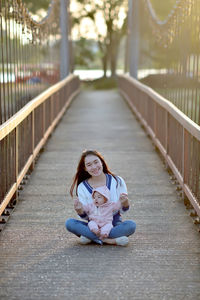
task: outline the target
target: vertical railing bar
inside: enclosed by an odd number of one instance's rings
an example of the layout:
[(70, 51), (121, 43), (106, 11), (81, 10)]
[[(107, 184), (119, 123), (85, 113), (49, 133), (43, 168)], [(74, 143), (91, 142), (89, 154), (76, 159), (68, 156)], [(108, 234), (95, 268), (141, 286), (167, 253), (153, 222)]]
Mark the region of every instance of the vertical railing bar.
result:
[[(23, 59), (22, 52), (22, 33), (23, 35), (22, 30), (24, 29), (21, 29), (20, 39), (19, 48), (19, 64), (20, 78), (20, 82), (19, 86), (20, 90), (20, 103), (21, 103), (20, 107), (22, 107), (27, 103), (24, 101), (23, 92), (23, 80), (22, 75), (23, 71), (22, 73), (23, 67), (22, 68), (23, 64), (23, 60), (22, 57)], [(22, 18), (20, 15), (20, 24), (22, 27)]]
[[(2, 63), (3, 83), (3, 112), (2, 121), (4, 122), (6, 119), (6, 97), (5, 80), (5, 67), (4, 60), (5, 62), (4, 58), (5, 56), (4, 51), (5, 53), (4, 49), (3, 44), (4, 46), (4, 36), (3, 31), (2, 16), (1, 17), (1, 38), (2, 50), (1, 48), (2, 56), (1, 54)], [(2, 8), (1, 9), (2, 11)]]
[[(3, 171), (4, 173), (3, 164), (3, 158), (4, 152), (3, 148), (4, 140), (2, 141), (0, 141), (0, 179), (1, 177), (0, 184), (0, 205), (3, 200), (4, 196), (3, 191), (4, 193), (4, 180)], [(0, 1), (1, 3), (1, 0)]]
[(6, 193), (6, 157), (7, 159), (6, 152), (6, 148), (7, 150), (6, 146), (7, 140), (6, 142), (7, 137), (5, 137), (5, 139), (3, 141), (4, 151), (4, 155), (5, 159), (3, 159), (3, 169), (4, 173), (3, 179), (4, 197)]
[[(0, 75), (0, 123), (1, 125), (3, 121), (2, 116), (2, 104), (3, 100), (2, 95), (2, 82), (1, 84), (2, 79)], [(0, 39), (1, 45), (3, 45), (2, 40), (2, 14), (0, 14)], [(2, 11), (2, 4), (1, 0), (0, 1), (0, 11)], [(3, 60), (2, 61), (3, 63)]]
[(54, 108), (53, 104), (53, 100), (56, 94), (56, 93), (52, 95), (51, 98), (51, 124), (53, 121), (53, 112)]
[(157, 138), (158, 134), (157, 129), (158, 119), (157, 121), (158, 115), (157, 117), (158, 111), (158, 107), (156, 106), (158, 106), (156, 102), (154, 102), (154, 130), (155, 138)]
[(11, 109), (11, 115), (15, 114), (14, 113), (13, 104), (13, 94), (12, 90), (13, 86), (12, 71), (12, 57), (11, 53), (12, 49), (11, 44), (11, 14), (9, 10), (9, 53), (10, 69), (10, 79), (11, 79), (9, 84), (10, 86), (10, 93)]
[(199, 185), (198, 179), (198, 175), (199, 161), (199, 157), (200, 155), (198, 155), (198, 142), (195, 138), (195, 157), (197, 157), (195, 167), (195, 184), (194, 188), (195, 194), (198, 194), (198, 183)]
[[(8, 146), (8, 140), (9, 136), (8, 135), (5, 139), (5, 156), (4, 160), (5, 164), (4, 167), (5, 165), (5, 170), (9, 169), (8, 168), (8, 160), (9, 162), (8, 155), (8, 150), (7, 152)], [(10, 175), (5, 172), (5, 191), (7, 190), (8, 184), (8, 176)]]
[(45, 127), (46, 119), (46, 102), (43, 102), (42, 106), (43, 114), (42, 124), (43, 128), (43, 132), (42, 133), (43, 137), (44, 137), (46, 129)]
[(30, 167), (30, 170), (33, 171), (35, 163), (34, 153), (35, 145), (35, 110), (33, 110), (31, 114), (31, 127), (32, 125), (31, 132), (31, 154), (33, 155), (33, 159), (32, 163)]
[[(17, 185), (19, 170), (19, 127), (20, 125), (16, 127), (15, 130), (15, 155), (16, 155), (15, 158), (15, 177), (16, 183)], [(16, 201), (18, 197), (18, 195), (17, 190), (16, 192)]]
[[(13, 64), (13, 71), (12, 69), (13, 74), (15, 74), (16, 57), (16, 47), (15, 38), (16, 40), (15, 33), (15, 4), (13, 1), (13, 7), (12, 16), (13, 18), (12, 23), (13, 27), (12, 25), (13, 42), (12, 44), (13, 44), (12, 58)], [(13, 114), (15, 113), (17, 109), (16, 104), (16, 76), (14, 75), (14, 80), (15, 80), (12, 86), (13, 102)]]
[[(182, 125), (182, 173), (183, 185), (185, 184), (184, 180), (185, 176), (185, 129)], [(184, 191), (182, 194), (182, 198), (184, 199), (185, 198)]]
[(7, 96), (6, 94), (7, 102), (7, 107), (8, 113), (6, 115), (6, 119), (7, 119), (11, 116), (10, 109), (10, 105), (9, 88), (9, 82), (8, 65), (8, 33), (7, 24), (8, 20), (7, 13), (7, 5), (5, 5), (5, 31), (6, 33), (5, 37), (6, 53), (6, 76), (7, 76), (6, 80), (6, 84)]
[[(16, 79), (15, 83), (16, 87), (16, 99), (15, 99), (17, 111), (21, 108), (20, 93), (20, 85), (19, 78), (18, 73), (19, 75), (20, 69), (19, 52), (20, 45), (19, 38), (18, 23), (17, 14), (16, 16), (15, 24), (16, 34), (16, 39), (15, 37), (16, 43), (16, 57), (17, 59), (15, 65), (16, 63), (16, 70), (15, 72), (16, 76), (15, 80)], [(16, 12), (17, 10), (17, 5), (16, 7)]]
[(165, 144), (166, 149), (166, 153), (168, 156), (169, 150), (169, 114), (167, 110), (166, 113), (166, 146)]

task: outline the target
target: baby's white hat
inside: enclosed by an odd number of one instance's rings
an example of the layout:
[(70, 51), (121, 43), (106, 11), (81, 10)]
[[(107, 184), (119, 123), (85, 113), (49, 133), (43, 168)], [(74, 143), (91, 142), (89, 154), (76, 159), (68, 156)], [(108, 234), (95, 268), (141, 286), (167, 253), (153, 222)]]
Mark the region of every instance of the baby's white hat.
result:
[(97, 192), (98, 192), (102, 195), (109, 201), (110, 199), (110, 192), (108, 188), (106, 187), (108, 186), (102, 186), (100, 187), (94, 188), (92, 192), (92, 197), (94, 197), (94, 193)]

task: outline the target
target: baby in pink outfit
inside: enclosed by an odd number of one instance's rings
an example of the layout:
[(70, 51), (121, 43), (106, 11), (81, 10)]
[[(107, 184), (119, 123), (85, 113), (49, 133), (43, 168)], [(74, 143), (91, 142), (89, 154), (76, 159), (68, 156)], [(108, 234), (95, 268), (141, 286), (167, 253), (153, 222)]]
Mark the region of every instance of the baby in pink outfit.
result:
[(105, 186), (102, 186), (97, 188), (93, 189), (92, 193), (93, 203), (87, 205), (83, 205), (83, 209), (87, 214), (89, 218), (89, 222), (88, 225), (91, 231), (101, 238), (103, 239), (104, 238), (108, 237), (111, 230), (113, 226), (112, 224), (113, 218), (113, 214), (123, 207), (120, 200), (116, 202), (110, 202), (110, 193), (109, 189)]

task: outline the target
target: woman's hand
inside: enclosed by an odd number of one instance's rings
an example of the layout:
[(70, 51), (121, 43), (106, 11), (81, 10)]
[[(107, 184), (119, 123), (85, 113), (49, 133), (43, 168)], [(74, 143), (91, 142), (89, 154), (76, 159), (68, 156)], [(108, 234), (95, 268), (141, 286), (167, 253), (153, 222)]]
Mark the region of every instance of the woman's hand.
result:
[(121, 195), (120, 193), (120, 198), (119, 199), (121, 203), (122, 207), (129, 207), (129, 203), (128, 196), (126, 193), (122, 193)]
[(99, 228), (97, 229), (98, 228), (94, 228), (90, 230), (99, 237), (100, 235), (100, 229)]
[(102, 240), (108, 237), (108, 234), (106, 233), (102, 233), (101, 232), (100, 237)]
[(82, 214), (84, 213), (83, 206), (81, 202), (80, 202), (78, 198), (75, 198), (74, 201), (74, 209), (76, 210), (77, 214), (81, 215)]

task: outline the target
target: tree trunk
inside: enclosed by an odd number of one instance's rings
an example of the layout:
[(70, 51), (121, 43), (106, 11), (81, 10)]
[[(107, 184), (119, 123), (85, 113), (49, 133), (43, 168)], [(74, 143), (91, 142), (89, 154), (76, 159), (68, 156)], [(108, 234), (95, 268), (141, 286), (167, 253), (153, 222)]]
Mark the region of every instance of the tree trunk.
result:
[(102, 59), (103, 71), (104, 72), (103, 77), (105, 77), (106, 79), (107, 75), (107, 54), (105, 54)]
[(100, 42), (98, 42), (98, 46), (100, 50), (100, 51), (102, 54), (102, 59), (101, 57), (102, 64), (103, 74), (104, 72), (103, 77), (107, 77), (107, 71), (108, 59), (108, 55), (107, 46), (104, 44)]
[(111, 77), (117, 76), (116, 75), (117, 60), (119, 45), (119, 41), (117, 37), (112, 34), (110, 44), (110, 63), (111, 73)]

